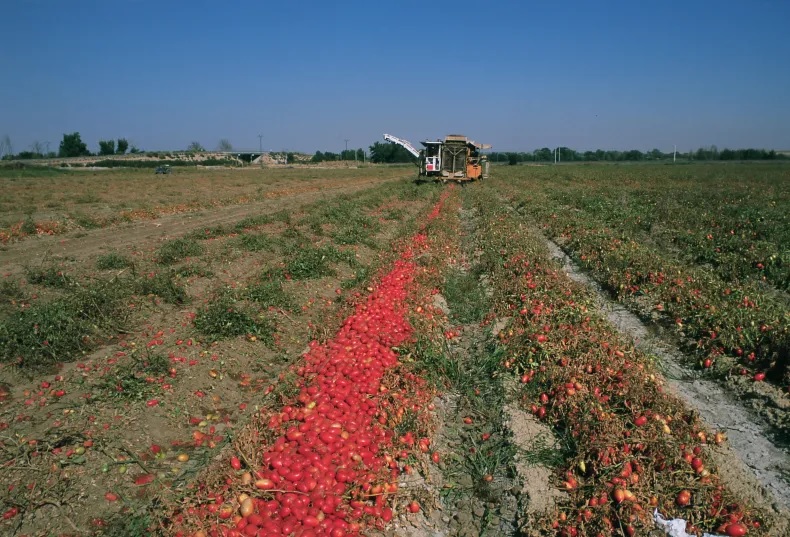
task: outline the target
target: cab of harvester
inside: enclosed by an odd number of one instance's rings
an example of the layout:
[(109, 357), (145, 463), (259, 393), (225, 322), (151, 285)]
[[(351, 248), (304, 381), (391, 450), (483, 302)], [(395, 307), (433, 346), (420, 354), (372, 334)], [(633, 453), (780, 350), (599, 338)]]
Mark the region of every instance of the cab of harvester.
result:
[(442, 149), (442, 141), (433, 142), (425, 141), (421, 143), (426, 147), (422, 152), (422, 158), (420, 164), (420, 175), (431, 176), (441, 175), (443, 158)]
[(471, 181), (488, 177), (488, 161), (487, 156), (482, 154), (482, 150), (491, 148), (490, 144), (479, 144), (463, 135), (449, 135), (443, 140), (421, 142), (425, 149), (418, 151), (410, 142), (385, 134), (383, 139), (402, 146), (419, 159), (420, 176), (431, 177), (438, 180)]

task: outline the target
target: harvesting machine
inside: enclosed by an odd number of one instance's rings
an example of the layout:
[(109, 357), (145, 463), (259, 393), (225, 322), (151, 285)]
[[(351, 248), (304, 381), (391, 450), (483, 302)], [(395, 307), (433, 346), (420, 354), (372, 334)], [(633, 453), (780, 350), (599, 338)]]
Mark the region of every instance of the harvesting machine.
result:
[(462, 181), (472, 181), (488, 177), (488, 160), (486, 155), (481, 154), (482, 150), (491, 148), (491, 144), (480, 144), (462, 135), (447, 135), (444, 140), (430, 141), (421, 142), (425, 149), (417, 150), (409, 141), (384, 133), (384, 139), (389, 142), (397, 144), (403, 147), (418, 159), (420, 177), (430, 177), (445, 182), (449, 180)]

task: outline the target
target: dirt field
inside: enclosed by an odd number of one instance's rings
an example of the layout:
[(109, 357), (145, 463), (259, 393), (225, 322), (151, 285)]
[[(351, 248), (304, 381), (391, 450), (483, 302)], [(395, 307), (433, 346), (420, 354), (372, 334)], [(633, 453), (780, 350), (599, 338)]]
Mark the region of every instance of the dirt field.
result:
[(411, 168), (276, 168), (185, 168), (175, 167), (170, 175), (157, 175), (150, 169), (124, 169), (96, 170), (51, 168), (0, 169), (3, 190), (0, 194), (0, 237), (11, 243), (20, 236), (19, 228), (27, 221), (37, 229), (28, 231), (27, 235), (57, 234), (78, 229), (86, 230), (115, 224), (154, 219), (162, 216), (265, 201), (323, 190), (332, 191), (410, 175)]
[[(1, 176), (6, 242), (0, 249), (0, 532), (11, 535), (375, 535), (380, 536), (657, 535), (653, 513), (686, 520), (690, 534), (786, 536), (789, 508), (787, 353), (788, 315), (783, 258), (790, 214), (787, 171), (784, 167), (496, 167), (490, 181), (465, 185), (414, 184), (412, 168), (245, 170), (178, 170), (165, 180), (139, 171), (53, 172)], [(713, 187), (720, 199), (702, 207), (686, 191)]]
[[(27, 191), (33, 220), (50, 219), (66, 223), (59, 234), (26, 236), (2, 246), (3, 302), (0, 312), (6, 320), (44, 304), (58, 304), (62, 310), (38, 312), (53, 323), (52, 338), (66, 338), (71, 327), (58, 316), (74, 312), (69, 301), (82, 291), (110, 285), (125, 289), (120, 299), (129, 310), (83, 336), (92, 341), (62, 342), (63, 354), (41, 356), (28, 368), (16, 369), (6, 362), (0, 366), (0, 427), (12, 436), (3, 439), (4, 483), (21, 483), (7, 492), (4, 503), (24, 510), (26, 517), (18, 532), (38, 532), (73, 524), (78, 532), (99, 530), (124, 508), (147, 505), (133, 482), (140, 475), (177, 475), (182, 483), (210, 462), (212, 454), (232, 440), (231, 430), (238, 421), (246, 421), (263, 389), (303, 350), (311, 338), (323, 334), (325, 322), (344, 309), (343, 299), (357, 290), (376, 268), (382, 247), (398, 236), (424, 202), (406, 193), (404, 168), (351, 170), (213, 170), (175, 174), (164, 179), (142, 172), (71, 172), (43, 178), (46, 188), (40, 189), (36, 177), (8, 178), (2, 192)], [(215, 300), (244, 301), (249, 323), (239, 336), (228, 339), (221, 326), (208, 328), (209, 335), (195, 333), (191, 320)], [(92, 199), (83, 210), (92, 215), (108, 215), (117, 202), (135, 213), (151, 207), (145, 217), (68, 231), (73, 211), (87, 195)], [(161, 261), (161, 249), (185, 240), (202, 252), (181, 259)], [(295, 257), (303, 274), (270, 286), (268, 271), (276, 271)], [(178, 191), (189, 193), (189, 208), (179, 209), (166, 202)], [(352, 224), (370, 227), (359, 235), (331, 237), (347, 228), (346, 212)], [(52, 195), (63, 201), (63, 212), (53, 213), (45, 206)], [(336, 256), (330, 263), (315, 257), (298, 255), (313, 251)], [(54, 273), (54, 279), (37, 281), (31, 274)], [(100, 269), (102, 259), (121, 263), (113, 268)], [(112, 503), (103, 498), (110, 491), (124, 500)], [(310, 216), (324, 213), (323, 222)], [(205, 443), (194, 440), (206, 433)]]

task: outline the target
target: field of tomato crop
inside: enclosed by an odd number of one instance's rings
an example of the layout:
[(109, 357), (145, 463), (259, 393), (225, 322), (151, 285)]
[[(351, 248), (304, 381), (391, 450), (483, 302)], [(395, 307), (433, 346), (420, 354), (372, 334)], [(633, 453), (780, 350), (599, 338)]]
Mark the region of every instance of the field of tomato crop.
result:
[(751, 402), (786, 442), (790, 437), (790, 422), (786, 413), (790, 376), (790, 203), (790, 169), (786, 166), (744, 164), (727, 166), (717, 165), (688, 168), (670, 166), (551, 169), (533, 171), (520, 182), (521, 191), (509, 197), (525, 214), (536, 215), (542, 230), (620, 301), (680, 338), (695, 363), (709, 376), (720, 378)]
[[(497, 167), (491, 180), (464, 186), (414, 183), (411, 169), (379, 167), (341, 170), (179, 170), (168, 190), (189, 192), (189, 203), (159, 198), (149, 177), (130, 172), (65, 172), (0, 176), (3, 185), (23, 189), (28, 210), (6, 205), (0, 300), (0, 532), (12, 535), (348, 536), (661, 535), (658, 519), (683, 519), (689, 534), (784, 536), (788, 528), (788, 370), (788, 168), (773, 165), (597, 166)], [(652, 334), (683, 356), (683, 371), (722, 392), (760, 427), (753, 446), (770, 445), (773, 482), (751, 468), (734, 431), (719, 430), (695, 400), (684, 398), (662, 357), (607, 319), (606, 301), (633, 310)], [(45, 198), (82, 188), (95, 193), (92, 224), (74, 217), (76, 198), (49, 214)], [(119, 218), (107, 197), (129, 185), (146, 190), (146, 201)], [(598, 286), (580, 283), (551, 253), (559, 245)], [(37, 181), (57, 181), (38, 196)]]

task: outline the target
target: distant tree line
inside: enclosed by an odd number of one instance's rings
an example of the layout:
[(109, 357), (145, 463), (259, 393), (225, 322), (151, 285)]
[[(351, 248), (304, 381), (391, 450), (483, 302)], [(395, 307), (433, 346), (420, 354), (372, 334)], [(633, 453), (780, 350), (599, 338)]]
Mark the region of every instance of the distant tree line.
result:
[(376, 163), (411, 163), (416, 161), (416, 158), (407, 150), (403, 147), (399, 145), (387, 142), (375, 142), (370, 148), (370, 161)]
[[(554, 162), (556, 157), (562, 162), (595, 162), (648, 161), (669, 160), (673, 159), (673, 153), (654, 149), (644, 152), (637, 150), (628, 150), (624, 151), (612, 150), (579, 151), (566, 147), (555, 149), (545, 147), (529, 152), (492, 152), (487, 155), (491, 162), (507, 163), (513, 166), (522, 162)], [(787, 156), (774, 150), (756, 149), (726, 149), (719, 151), (714, 145), (709, 148), (701, 148), (695, 151), (677, 152), (677, 158), (684, 160), (776, 160), (789, 158)], [(414, 162), (415, 158), (404, 148), (396, 144), (377, 142), (370, 146), (370, 161), (376, 163), (403, 163)]]
[(101, 140), (98, 143), (99, 148), (97, 153), (92, 153), (82, 140), (79, 132), (64, 134), (57, 152), (44, 150), (44, 146), (50, 143), (37, 141), (31, 144), (30, 149), (14, 154), (10, 138), (7, 134), (0, 141), (0, 157), (4, 160), (27, 160), (31, 159), (76, 157), (97, 155), (101, 156), (120, 155), (124, 154), (128, 151), (132, 153), (140, 153), (139, 149), (134, 146), (130, 147), (129, 141), (124, 138)]
[[(577, 151), (567, 147), (562, 147), (555, 149), (545, 147), (529, 152), (493, 152), (488, 155), (491, 162), (507, 163), (514, 165), (523, 162), (554, 162), (556, 157), (562, 162), (593, 162), (652, 161), (669, 160), (673, 159), (673, 152), (663, 152), (657, 148), (644, 152), (637, 150), (618, 151), (614, 150)], [(787, 159), (787, 156), (774, 150), (756, 149), (724, 149), (720, 151), (714, 145), (709, 148), (700, 148), (696, 151), (678, 152), (676, 158), (684, 160), (720, 161), (735, 160), (774, 160)]]
[[(652, 161), (669, 160), (673, 158), (673, 153), (654, 149), (644, 152), (637, 150), (611, 150), (579, 151), (566, 147), (555, 149), (544, 147), (530, 152), (493, 152), (488, 154), (489, 161), (514, 165), (524, 162), (554, 162), (557, 157), (562, 162), (593, 162)], [(48, 142), (34, 141), (27, 150), (15, 154), (9, 135), (0, 137), (0, 160), (19, 160), (91, 156), (107, 156), (142, 153), (125, 138), (99, 140), (97, 153), (92, 153), (82, 140), (79, 131), (64, 135), (57, 152), (48, 150)], [(316, 151), (310, 162), (351, 161), (381, 163), (409, 163), (417, 160), (404, 147), (387, 142), (375, 142), (369, 149), (369, 157), (362, 148), (344, 150), (338, 153)], [(683, 160), (712, 161), (759, 160), (782, 160), (790, 158), (788, 155), (771, 150), (749, 148), (745, 149), (719, 149), (715, 146), (677, 153), (677, 158)], [(234, 146), (224, 137), (217, 143), (217, 151), (231, 152)], [(187, 147), (186, 152), (206, 152), (204, 145), (193, 140)], [(296, 162), (292, 154), (283, 155), (288, 162)]]
[(316, 163), (338, 161), (352, 161), (365, 162), (366, 157), (363, 149), (359, 148), (360, 149), (352, 149), (344, 150), (339, 153), (317, 151), (312, 157), (311, 162)]
[[(98, 151), (94, 153), (89, 150), (86, 143), (82, 140), (79, 132), (64, 134), (57, 152), (44, 150), (45, 143), (36, 141), (31, 144), (30, 149), (14, 154), (10, 138), (7, 134), (0, 139), (0, 160), (25, 160), (32, 159), (95, 156), (108, 156), (143, 153), (142, 151), (133, 145), (125, 138), (98, 140)], [(233, 147), (230, 141), (224, 138), (217, 143), (217, 151), (231, 152)], [(198, 141), (192, 141), (187, 147), (186, 152), (206, 152), (205, 148)]]

